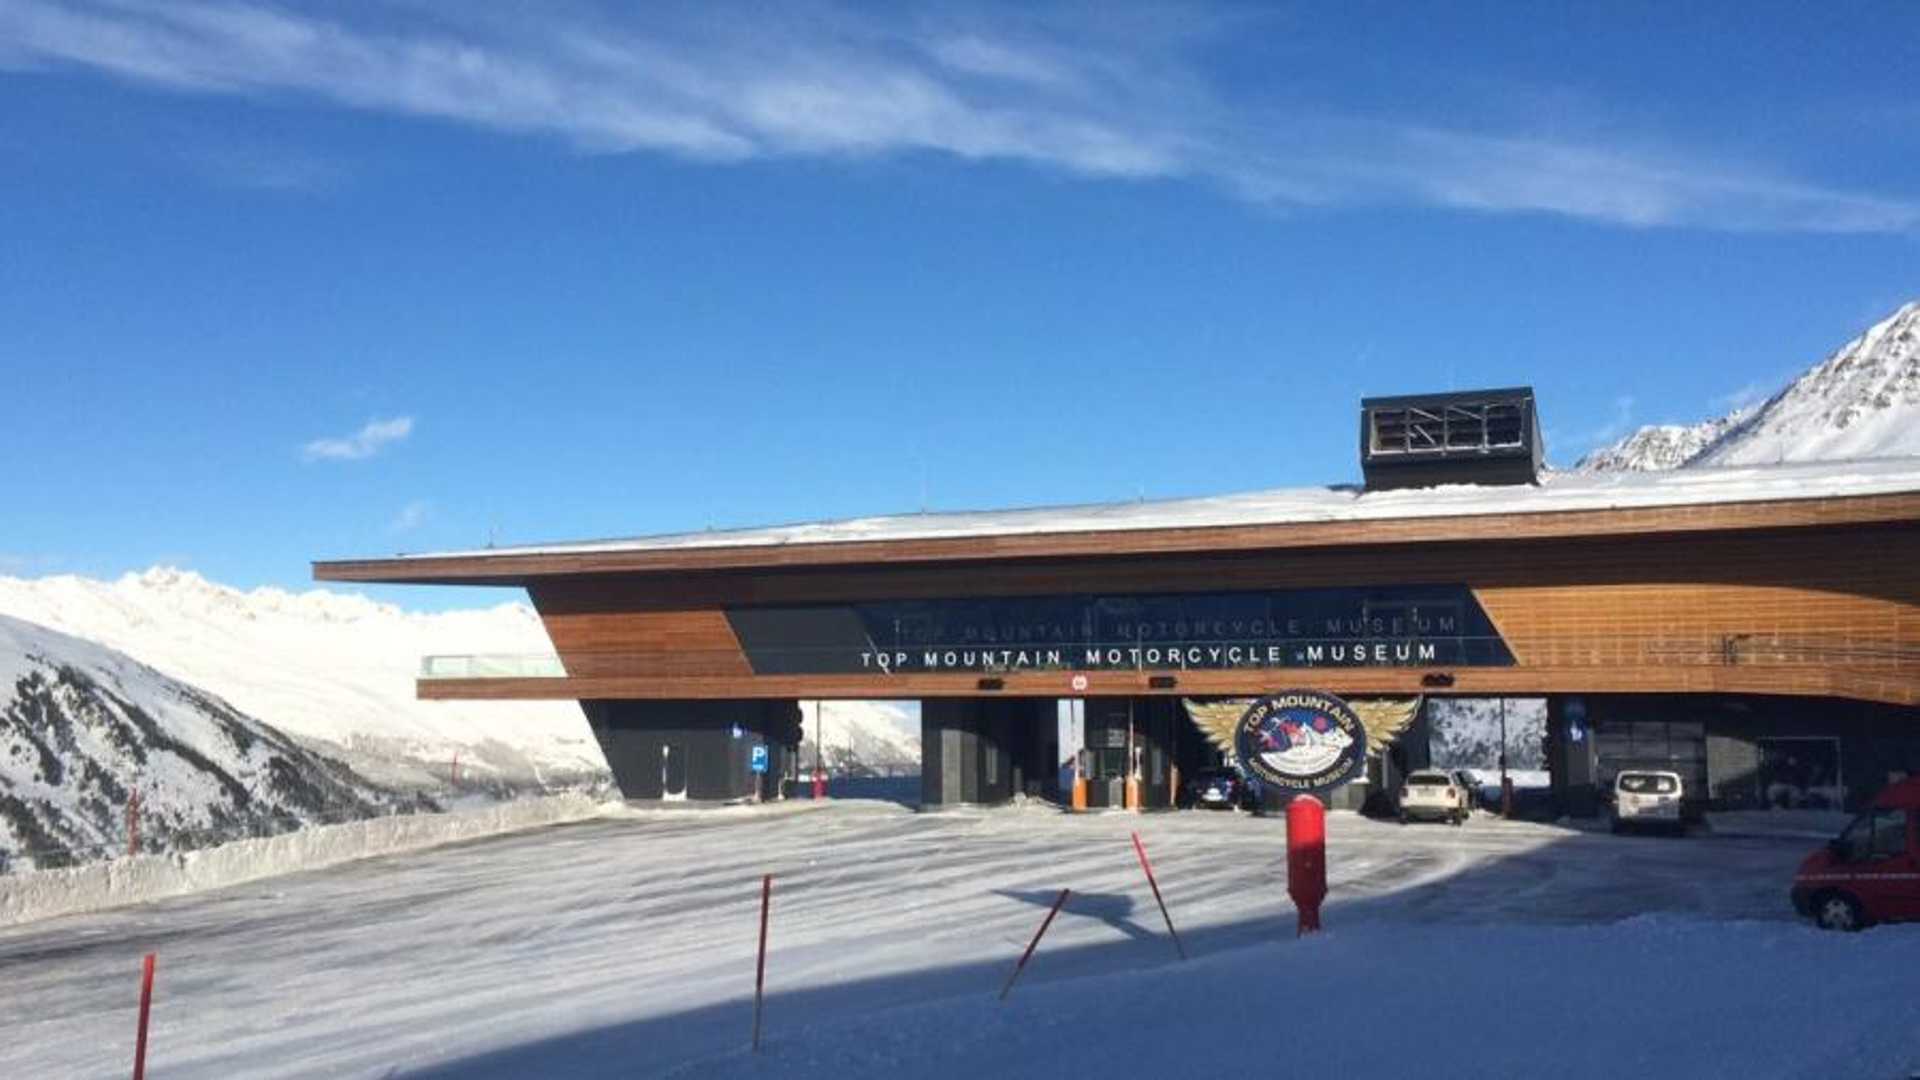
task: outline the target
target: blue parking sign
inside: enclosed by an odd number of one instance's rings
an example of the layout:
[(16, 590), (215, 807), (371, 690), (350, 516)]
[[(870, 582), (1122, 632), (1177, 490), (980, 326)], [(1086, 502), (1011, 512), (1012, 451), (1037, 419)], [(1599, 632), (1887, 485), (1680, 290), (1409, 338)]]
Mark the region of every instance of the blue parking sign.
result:
[(751, 748), (750, 767), (754, 773), (763, 774), (768, 771), (769, 763), (769, 755), (767, 745), (756, 745)]

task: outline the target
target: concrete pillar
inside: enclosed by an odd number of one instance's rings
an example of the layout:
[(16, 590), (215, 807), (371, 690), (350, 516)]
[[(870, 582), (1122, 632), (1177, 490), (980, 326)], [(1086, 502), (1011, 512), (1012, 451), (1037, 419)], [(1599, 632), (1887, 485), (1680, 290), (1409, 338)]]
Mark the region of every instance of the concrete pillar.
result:
[(1007, 801), (1048, 770), (1035, 750), (1052, 742), (1045, 737), (1055, 729), (1053, 699), (1007, 698), (945, 698), (924, 700), (921, 704), (922, 730), (922, 805), (931, 806), (967, 803), (993, 804)]
[(1548, 697), (1548, 721), (1547, 753), (1551, 788), (1555, 802), (1562, 813), (1575, 817), (1594, 817), (1599, 815), (1601, 806), (1597, 784), (1597, 762), (1593, 724), (1587, 699), (1582, 695), (1557, 695)]

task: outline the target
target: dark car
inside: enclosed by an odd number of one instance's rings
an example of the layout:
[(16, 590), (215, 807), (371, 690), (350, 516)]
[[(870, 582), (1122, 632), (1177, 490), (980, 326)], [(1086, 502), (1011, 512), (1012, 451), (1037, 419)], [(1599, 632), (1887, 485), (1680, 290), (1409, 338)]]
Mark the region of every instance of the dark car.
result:
[(1199, 770), (1187, 783), (1187, 805), (1194, 807), (1221, 809), (1244, 809), (1251, 805), (1251, 792), (1248, 785), (1236, 770), (1222, 767)]
[(1482, 785), (1475, 773), (1466, 769), (1452, 769), (1451, 774), (1457, 786), (1466, 791), (1469, 810), (1480, 810), (1484, 804)]

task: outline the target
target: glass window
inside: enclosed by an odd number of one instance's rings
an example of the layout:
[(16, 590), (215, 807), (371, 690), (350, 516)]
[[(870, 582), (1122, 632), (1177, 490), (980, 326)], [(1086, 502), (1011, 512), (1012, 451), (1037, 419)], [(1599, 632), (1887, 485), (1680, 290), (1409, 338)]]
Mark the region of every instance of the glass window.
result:
[(1618, 778), (1618, 787), (1621, 791), (1636, 794), (1673, 794), (1678, 786), (1671, 776), (1641, 773), (1621, 773)]
[(1853, 861), (1900, 856), (1906, 852), (1906, 811), (1902, 809), (1877, 809), (1865, 812), (1849, 825), (1840, 840), (1846, 858)]
[(1906, 854), (1906, 813), (1898, 810), (1877, 811), (1874, 819), (1873, 854), (1877, 857), (1896, 857)]

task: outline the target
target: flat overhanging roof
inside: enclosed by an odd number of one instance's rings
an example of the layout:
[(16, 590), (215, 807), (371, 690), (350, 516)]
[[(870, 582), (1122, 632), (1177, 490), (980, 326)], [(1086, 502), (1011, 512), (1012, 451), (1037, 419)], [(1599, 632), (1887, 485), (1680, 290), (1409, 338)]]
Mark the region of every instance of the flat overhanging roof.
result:
[(1537, 485), (1495, 486), (1460, 485), (1372, 492), (1353, 487), (1278, 489), (1233, 495), (990, 511), (917, 513), (765, 527), (399, 555), (386, 558), (315, 562), (318, 580), (411, 583), (523, 584), (536, 578), (562, 575), (1218, 551), (1792, 527), (1920, 520), (1920, 457), (1636, 473), (1550, 473)]

